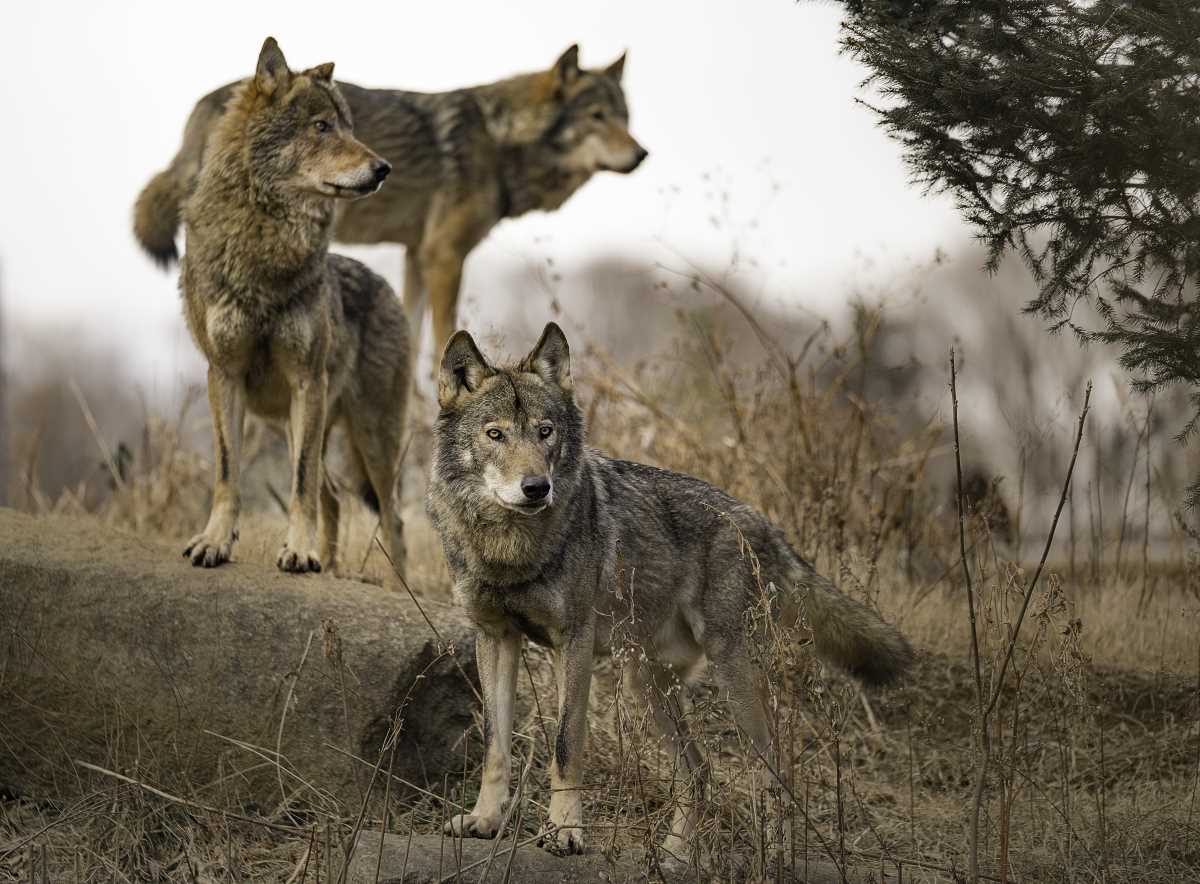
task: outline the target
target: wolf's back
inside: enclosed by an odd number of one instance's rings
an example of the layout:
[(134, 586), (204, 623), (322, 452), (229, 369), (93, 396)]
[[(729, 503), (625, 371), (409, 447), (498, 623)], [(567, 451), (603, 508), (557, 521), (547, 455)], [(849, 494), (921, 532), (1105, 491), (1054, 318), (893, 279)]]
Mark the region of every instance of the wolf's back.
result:
[(866, 684), (883, 685), (897, 680), (913, 662), (913, 649), (900, 631), (884, 621), (869, 608), (842, 593), (804, 561), (792, 553), (794, 564), (793, 583), (802, 589), (807, 617), (817, 654)]

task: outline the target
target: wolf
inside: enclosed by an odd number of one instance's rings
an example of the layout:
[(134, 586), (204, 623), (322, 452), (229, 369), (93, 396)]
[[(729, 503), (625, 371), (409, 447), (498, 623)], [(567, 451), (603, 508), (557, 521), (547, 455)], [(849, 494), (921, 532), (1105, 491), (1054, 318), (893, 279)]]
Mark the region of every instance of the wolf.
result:
[[(382, 154), (402, 161), (376, 199), (346, 204), (339, 211), (333, 236), (344, 243), (400, 242), (406, 249), (404, 300), (414, 342), (418, 342), (427, 303), (431, 304), (435, 358), (456, 325), (458, 299), (466, 257), (498, 222), (536, 210), (556, 210), (598, 171), (632, 172), (649, 154), (629, 132), (629, 112), (622, 86), (625, 55), (600, 71), (580, 68), (577, 45), (569, 47), (547, 71), (515, 76), (496, 83), (441, 93), (422, 93), (361, 87), (339, 82), (360, 139)], [(191, 189), (206, 159), (206, 148), (215, 123), (240, 84), (228, 84), (200, 99), (188, 119), (181, 147), (168, 168), (154, 176), (138, 196), (134, 211), (134, 233), (146, 252), (164, 267), (177, 257), (175, 239), (179, 206)]]
[[(755, 510), (696, 478), (603, 455), (585, 446), (583, 417), (574, 397), (568, 341), (559, 327), (550, 322), (533, 350), (518, 363), (498, 367), (486, 360), (467, 331), (458, 331), (447, 343), (440, 365), (434, 452), (426, 504), (449, 564), (455, 597), (474, 625), (484, 702), (485, 758), (480, 792), (471, 812), (453, 817), (445, 824), (448, 835), (496, 837), (509, 796), (511, 732), (521, 645), (524, 638), (553, 650), (557, 675), (559, 724), (553, 752), (547, 847), (559, 853), (579, 852), (584, 846), (581, 793), (592, 658), (630, 640), (645, 652), (623, 655), (623, 679), (630, 689), (649, 696), (655, 720), (691, 772), (702, 778), (702, 756), (671, 713), (668, 688), (676, 676), (692, 681), (708, 662), (739, 728), (764, 760), (774, 757), (762, 677), (752, 660), (751, 646), (763, 637), (747, 634), (747, 614), (761, 605), (763, 587), (776, 587), (775, 613), (783, 623), (809, 630), (817, 654), (871, 685), (893, 682), (911, 662), (914, 653), (906, 639), (869, 609), (840, 593), (790, 547), (780, 530)], [(695, 808), (678, 809), (662, 848), (681, 858), (697, 821)]]
[(404, 572), (405, 550), (399, 504), (399, 455), (409, 388), (408, 331), (402, 305), (385, 281), (356, 261), (328, 253), (336, 203), (373, 195), (390, 172), (390, 164), (355, 138), (348, 106), (332, 80), (332, 63), (293, 73), (276, 41), (269, 37), (262, 46), (255, 75), (237, 87), (213, 127), (205, 163), (182, 210), (187, 245), (180, 276), (185, 318), (193, 339), (208, 361), (208, 392), (214, 428), (214, 489), (209, 523), (183, 550), (194, 566), (215, 567), (229, 560), (239, 517), (239, 462), (245, 411), (286, 422), (292, 469), (292, 488), (286, 537), (277, 566), (287, 572), (317, 572), (335, 565), (339, 503), (323, 464), (325, 443), (336, 424), (346, 427), (352, 461), (367, 499), (378, 506), (384, 538), (397, 571)]

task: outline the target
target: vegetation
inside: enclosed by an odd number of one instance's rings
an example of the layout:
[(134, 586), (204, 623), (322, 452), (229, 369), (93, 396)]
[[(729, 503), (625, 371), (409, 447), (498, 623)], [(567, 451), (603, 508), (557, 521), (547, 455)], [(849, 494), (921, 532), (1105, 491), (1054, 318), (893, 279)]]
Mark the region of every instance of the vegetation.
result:
[[(818, 861), (917, 878), (923, 873), (959, 874), (968, 867), (968, 837), (982, 752), (989, 763), (980, 802), (979, 866), (985, 880), (1176, 882), (1200, 865), (1196, 720), (1200, 707), (1194, 616), (1200, 604), (1196, 564), (1170, 543), (1145, 556), (1118, 552), (1142, 527), (1128, 512), (1106, 523), (1097, 542), (1058, 545), (1039, 581), (995, 528), (996, 508), (966, 499), (961, 538), (957, 502), (942, 480), (954, 473), (948, 426), (900, 413), (888, 397), (870, 396), (881, 316), (864, 306), (844, 338), (821, 326), (806, 336), (779, 337), (719, 283), (697, 274), (689, 283), (724, 300), (724, 312), (688, 314), (674, 348), (633, 368), (598, 347), (579, 346), (581, 389), (595, 444), (614, 453), (701, 475), (756, 505), (782, 525), (801, 551), (844, 590), (876, 606), (922, 649), (913, 678), (892, 692), (872, 696), (814, 664), (793, 636), (783, 635), (762, 651), (779, 711), (776, 726), (795, 760), (783, 791), (756, 805), (745, 789), (753, 762), (710, 689), (702, 687), (688, 713), (716, 780), (706, 799), (698, 860), (720, 879), (748, 879)], [(123, 772), (143, 785), (80, 769), (63, 778), (63, 794), (26, 796), (0, 802), (0, 881), (337, 881), (359, 807), (301, 817), (287, 807), (246, 809), (232, 789), (182, 782), (169, 766), (146, 763)], [(681, 772), (653, 740), (642, 704), (618, 692), (613, 665), (605, 663), (594, 689), (587, 820), (595, 849), (654, 848), (677, 802), (694, 800)], [(127, 474), (99, 500), (78, 489), (26, 497), (31, 507), (70, 512), (176, 542), (203, 516), (208, 477), (206, 456), (186, 442), (200, 409), (169, 421), (151, 421)], [(555, 676), (549, 658), (530, 647), (520, 689), (528, 701), (513, 752), (529, 777), (505, 844), (532, 837), (545, 815)], [(437, 832), (448, 803), (469, 800), (476, 772), (432, 795), (376, 794), (364, 825), (396, 832)], [(443, 598), (448, 590), (440, 552), (427, 524), (410, 516), (413, 587), (422, 597)], [(237, 556), (272, 563), (285, 518), (266, 493), (244, 527)], [(343, 540), (345, 571), (378, 582), (384, 562), (369, 544), (374, 524), (366, 509), (354, 509)], [(266, 487), (282, 448), (267, 431), (254, 431), (248, 444), (247, 484)], [(425, 423), (410, 448), (415, 476), (425, 468)], [(974, 635), (962, 583), (964, 551), (973, 586)], [(464, 757), (478, 758), (480, 733), (464, 734)], [(1071, 446), (1067, 438), (1056, 481), (1065, 482)], [(980, 716), (979, 696), (994, 703), (990, 715)], [(1018, 638), (1015, 625), (1027, 597), (1027, 614)], [(964, 418), (973, 405), (960, 390)], [(974, 457), (966, 435), (961, 456)]]
[[(1027, 307), (1059, 328), (1068, 327), (1084, 342), (1108, 342), (1120, 347), (1122, 364), (1135, 375), (1135, 387), (1146, 393), (1181, 384), (1190, 395), (1192, 413), (1180, 436), (1191, 436), (1200, 421), (1200, 301), (1200, 163), (1194, 147), (1200, 134), (1200, 4), (1173, 0), (1076, 2), (1072, 0), (924, 0), (912, 3), (862, 0), (848, 3), (843, 45), (867, 66), (883, 100), (877, 108), (881, 123), (901, 144), (916, 179), (924, 185), (949, 191), (987, 246), (992, 270), (1009, 251), (1019, 254), (1038, 279), (1039, 291)], [(1084, 299), (1095, 302), (1100, 323), (1083, 325), (1075, 308)], [(1189, 502), (1200, 501), (1199, 479), (1189, 489)]]

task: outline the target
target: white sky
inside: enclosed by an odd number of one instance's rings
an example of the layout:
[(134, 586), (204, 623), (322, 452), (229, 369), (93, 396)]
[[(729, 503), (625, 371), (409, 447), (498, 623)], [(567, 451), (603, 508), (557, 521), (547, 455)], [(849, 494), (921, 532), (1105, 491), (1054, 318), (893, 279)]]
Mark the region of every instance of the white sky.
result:
[[(7, 73), (0, 81), (6, 125), (0, 144), (0, 255), (7, 332), (23, 336), (10, 344), (36, 349), (38, 336), (63, 323), (118, 342), (138, 368), (167, 384), (199, 363), (182, 327), (174, 273), (162, 274), (141, 254), (130, 233), (130, 207), (140, 187), (172, 157), (192, 102), (214, 86), (251, 72), (263, 37), (275, 34), (294, 68), (335, 60), (337, 77), (368, 85), (439, 91), (546, 66), (570, 43), (579, 42), (586, 67), (604, 66), (628, 48), (625, 80), (635, 136), (650, 150), (650, 159), (632, 176), (598, 175), (558, 212), (503, 222), (468, 262), (465, 294), (486, 304), (488, 267), (553, 258), (560, 269), (597, 253), (623, 253), (679, 265), (679, 256), (721, 267), (738, 246), (762, 258), (760, 288), (826, 311), (852, 287), (874, 287), (898, 265), (969, 237), (947, 199), (925, 196), (908, 185), (897, 147), (876, 127), (870, 112), (854, 102), (865, 71), (837, 53), (837, 7), (784, 0), (675, 0), (568, 3), (545, 0), (394, 2), (126, 2), (0, 3)], [(357, 250), (398, 287), (402, 263), (399, 245)], [(473, 330), (486, 331), (487, 312), (461, 317)], [(711, 218), (726, 211), (727, 223), (715, 230)]]

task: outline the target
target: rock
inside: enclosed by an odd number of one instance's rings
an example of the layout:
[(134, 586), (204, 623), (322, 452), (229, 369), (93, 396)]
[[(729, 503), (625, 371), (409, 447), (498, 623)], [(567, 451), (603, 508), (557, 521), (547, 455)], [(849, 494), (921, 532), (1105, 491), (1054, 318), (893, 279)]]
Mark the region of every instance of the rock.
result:
[[(364, 831), (358, 839), (346, 884), (431, 884), (443, 881), (502, 882), (507, 872), (510, 882), (537, 882), (541, 884), (582, 884), (586, 882), (617, 884), (650, 880), (642, 851), (626, 851), (619, 859), (611, 860), (601, 853), (559, 857), (531, 844), (518, 847), (509, 867), (512, 837), (496, 842), (476, 839), (455, 839), (432, 835), (404, 836), (390, 833), (382, 836), (382, 863), (380, 859), (381, 835), (378, 831)], [(676, 874), (666, 870), (667, 882), (695, 880), (694, 872), (689, 878), (681, 868)]]
[(444, 772), (463, 771), (462, 737), (477, 707), (473, 639), (467, 625), (449, 604), (420, 603), (436, 629), (436, 635), (411, 599), (363, 584), (324, 576), (285, 576), (271, 567), (236, 561), (213, 570), (193, 569), (180, 549), (79, 519), (35, 518), (0, 509), (0, 782), (33, 796), (77, 791), (85, 762), (167, 788), (221, 784), (202, 793), (206, 803), (233, 797), (271, 810), (287, 797), (293, 807), (325, 807), (355, 815), (395, 713), (404, 721), (394, 756), (394, 774), (419, 786), (442, 790)]
[[(518, 846), (509, 865), (513, 844), (511, 834), (498, 842), (476, 839), (458, 839), (425, 834), (403, 835), (363, 830), (356, 841), (346, 884), (434, 884), (438, 882), (505, 882), (537, 882), (543, 884), (623, 884), (652, 881), (669, 884), (730, 879), (724, 869), (720, 875), (701, 874), (686, 864), (659, 862), (654, 867), (641, 849), (626, 849), (613, 859), (598, 851), (560, 858), (532, 844)], [(846, 869), (844, 876), (829, 860), (796, 858), (795, 874), (770, 875), (768, 879), (811, 884), (877, 884), (882, 881), (950, 882), (922, 870), (905, 867), (902, 879), (890, 863), (882, 874), (877, 866)], [(738, 862), (744, 873), (749, 867), (745, 857)], [(750, 880), (742, 875), (735, 880)]]

